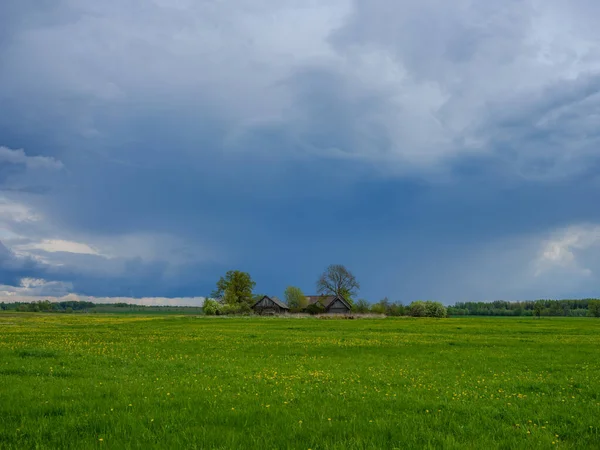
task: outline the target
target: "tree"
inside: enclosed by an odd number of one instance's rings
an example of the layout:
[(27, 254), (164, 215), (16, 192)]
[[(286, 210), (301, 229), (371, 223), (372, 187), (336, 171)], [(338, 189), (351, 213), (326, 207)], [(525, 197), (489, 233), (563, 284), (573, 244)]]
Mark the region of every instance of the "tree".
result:
[(340, 295), (353, 306), (353, 297), (360, 288), (360, 285), (353, 274), (342, 265), (334, 264), (329, 266), (319, 278), (317, 282), (317, 293), (325, 295)]
[(211, 297), (221, 299), (222, 304), (235, 305), (244, 303), (251, 306), (253, 300), (252, 291), (256, 283), (253, 281), (248, 273), (235, 270), (236, 271), (231, 270), (226, 273), (225, 277), (221, 277), (217, 283), (217, 288), (211, 295)]
[(588, 315), (592, 317), (600, 317), (600, 300), (590, 300), (588, 304)]
[(391, 316), (401, 316), (405, 315), (405, 308), (402, 304), (401, 302), (395, 302), (390, 304), (387, 310), (386, 315)]
[(370, 306), (370, 312), (374, 314), (386, 314), (386, 310), (384, 305), (380, 302), (376, 303), (375, 303)]
[(354, 308), (355, 312), (363, 314), (369, 312), (370, 305), (368, 301), (364, 299), (359, 299), (354, 306)]
[(300, 288), (293, 286), (288, 286), (284, 293), (284, 297), (287, 304), (290, 308), (294, 309), (298, 309), (303, 308), (307, 306), (306, 296), (303, 293)]
[(535, 302), (534, 307), (534, 316), (538, 317), (538, 319), (541, 315), (545, 305), (544, 306), (544, 302), (541, 300), (539, 300)]

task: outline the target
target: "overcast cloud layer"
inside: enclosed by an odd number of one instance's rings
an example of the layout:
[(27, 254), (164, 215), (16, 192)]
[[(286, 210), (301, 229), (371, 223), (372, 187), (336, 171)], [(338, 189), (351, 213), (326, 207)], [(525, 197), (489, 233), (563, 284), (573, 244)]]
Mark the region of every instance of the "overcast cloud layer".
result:
[(422, 1), (305, 0), (219, 1), (3, 0), (0, 6), (0, 289), (6, 295), (63, 295), (147, 297), (201, 297), (211, 292), (218, 277), (228, 269), (248, 270), (257, 282), (257, 291), (279, 296), (288, 284), (313, 294), (316, 276), (330, 263), (346, 264), (362, 282), (361, 296), (374, 301), (386, 295), (395, 300), (435, 299), (440, 301), (551, 298), (597, 296), (600, 283), (600, 214), (596, 206), (600, 189), (600, 30), (597, 26), (600, 4), (590, 0)]

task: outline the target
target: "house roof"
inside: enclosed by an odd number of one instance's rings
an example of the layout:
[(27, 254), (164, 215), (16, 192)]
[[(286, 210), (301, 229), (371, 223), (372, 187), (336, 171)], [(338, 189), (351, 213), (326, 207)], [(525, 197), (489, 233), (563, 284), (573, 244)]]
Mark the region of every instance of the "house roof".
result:
[(289, 309), (288, 305), (286, 304), (282, 301), (276, 297), (269, 297), (272, 301), (282, 308), (285, 309)]
[(343, 296), (339, 295), (320, 295), (318, 296), (306, 296), (307, 301), (308, 305), (319, 303), (323, 305), (327, 311), (331, 305), (338, 299), (342, 301), (350, 311), (351, 305), (347, 302)]
[(261, 301), (265, 298), (271, 299), (270, 300), (281, 308), (284, 309), (289, 309), (289, 308), (286, 304), (276, 297), (270, 297), (265, 295), (253, 305), (253, 308)]
[(315, 296), (306, 296), (308, 306), (309, 305), (319, 303), (320, 303), (326, 308), (335, 300), (336, 296), (332, 295), (319, 295)]

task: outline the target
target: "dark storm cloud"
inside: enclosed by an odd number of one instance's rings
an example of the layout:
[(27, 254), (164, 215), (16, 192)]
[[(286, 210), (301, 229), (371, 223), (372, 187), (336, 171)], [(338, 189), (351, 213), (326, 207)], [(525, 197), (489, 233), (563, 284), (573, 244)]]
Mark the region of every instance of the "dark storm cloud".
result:
[(423, 296), (445, 300), (553, 295), (587, 295), (600, 266), (593, 256), (598, 215), (592, 206), (597, 196), (599, 83), (600, 55), (595, 47), (599, 33), (590, 18), (597, 7), (589, 2), (510, 1), (499, 4), (484, 3), (330, 1), (312, 5), (293, 0), (278, 2), (175, 2), (116, 2), (97, 2), (1, 2), (0, 17), (0, 142), (6, 159), (0, 161), (0, 238), (5, 244), (2, 283), (16, 286), (26, 277), (63, 283), (58, 288), (89, 295), (187, 296), (208, 294), (218, 275), (231, 267), (251, 271), (261, 292), (279, 293), (290, 283), (311, 291), (318, 272), (331, 262), (346, 263), (362, 281), (364, 296), (373, 299), (385, 295), (406, 301)]

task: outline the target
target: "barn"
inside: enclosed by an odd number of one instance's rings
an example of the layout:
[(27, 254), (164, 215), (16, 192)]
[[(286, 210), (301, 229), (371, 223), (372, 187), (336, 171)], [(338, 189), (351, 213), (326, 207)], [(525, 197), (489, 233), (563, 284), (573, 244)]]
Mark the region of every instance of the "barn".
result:
[(328, 296), (322, 295), (318, 296), (306, 296), (308, 306), (313, 305), (319, 303), (324, 309), (324, 313), (329, 314), (347, 314), (351, 312), (351, 307), (349, 303), (345, 300), (343, 296), (339, 295), (330, 295)]
[(289, 307), (283, 302), (276, 297), (264, 296), (251, 307), (256, 313), (261, 315), (274, 314), (284, 314), (289, 312)]

